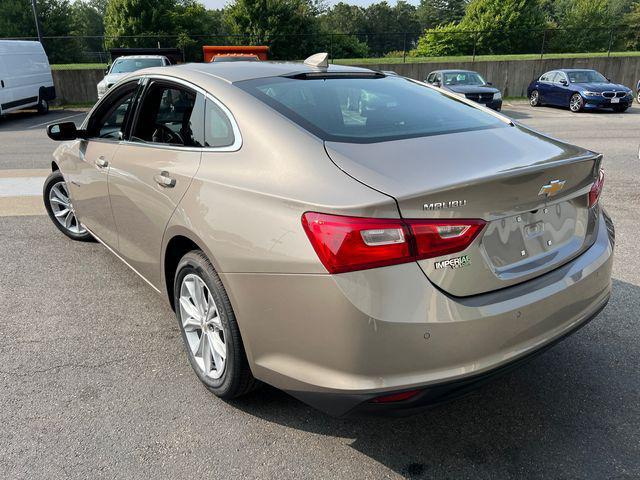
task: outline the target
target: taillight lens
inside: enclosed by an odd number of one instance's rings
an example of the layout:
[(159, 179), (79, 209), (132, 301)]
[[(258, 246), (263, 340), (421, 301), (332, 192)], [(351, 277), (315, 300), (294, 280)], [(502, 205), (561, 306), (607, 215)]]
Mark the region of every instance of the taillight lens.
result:
[(373, 403), (393, 403), (408, 400), (414, 397), (420, 393), (420, 390), (412, 390), (408, 391), (376, 397), (370, 401)]
[(590, 208), (596, 205), (602, 192), (604, 184), (604, 172), (601, 168), (599, 171), (597, 180), (594, 183), (589, 193), (589, 208)]
[(455, 253), (468, 247), (480, 232), (485, 224), (483, 220), (412, 220), (365, 218), (331, 215), (307, 211), (302, 218), (302, 224), (319, 258), (327, 270), (332, 274), (386, 266)]
[(458, 252), (469, 246), (480, 232), (484, 226), (485, 222), (481, 220), (455, 220), (451, 221), (441, 220), (408, 220), (414, 236), (417, 250), (416, 253), (418, 259), (423, 259), (437, 257)]

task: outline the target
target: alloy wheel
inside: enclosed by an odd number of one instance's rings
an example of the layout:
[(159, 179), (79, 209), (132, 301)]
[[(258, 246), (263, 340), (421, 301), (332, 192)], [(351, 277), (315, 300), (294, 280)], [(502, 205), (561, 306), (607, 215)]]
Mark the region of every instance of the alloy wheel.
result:
[(86, 230), (78, 220), (70, 198), (65, 181), (59, 181), (52, 186), (49, 192), (49, 203), (54, 216), (60, 225), (66, 230), (76, 235), (86, 234)]
[(187, 274), (182, 281), (179, 300), (181, 321), (190, 350), (196, 363), (204, 376), (215, 379), (219, 378), (224, 374), (227, 354), (225, 329), (215, 302), (205, 282), (197, 274)]
[(530, 105), (535, 107), (536, 106), (538, 105), (539, 101), (539, 93), (537, 90), (533, 90), (535, 91), (531, 92), (530, 99)]
[(575, 94), (571, 97), (570, 102), (570, 110), (573, 112), (577, 112), (581, 110), (582, 108), (583, 102), (582, 98), (579, 94)]

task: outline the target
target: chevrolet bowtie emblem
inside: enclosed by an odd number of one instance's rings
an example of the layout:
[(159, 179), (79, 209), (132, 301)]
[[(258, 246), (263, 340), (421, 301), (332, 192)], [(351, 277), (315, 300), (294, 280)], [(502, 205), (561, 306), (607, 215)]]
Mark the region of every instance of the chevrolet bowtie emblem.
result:
[(545, 196), (550, 197), (554, 196), (562, 190), (566, 181), (554, 180), (549, 183), (549, 184), (542, 186), (539, 192), (539, 196)]

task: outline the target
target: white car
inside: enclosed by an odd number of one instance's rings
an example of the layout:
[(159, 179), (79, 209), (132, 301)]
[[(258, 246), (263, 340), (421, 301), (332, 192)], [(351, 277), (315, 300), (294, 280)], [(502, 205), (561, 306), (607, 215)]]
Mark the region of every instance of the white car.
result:
[(172, 64), (166, 56), (158, 55), (135, 55), (133, 56), (123, 56), (116, 59), (107, 70), (104, 79), (97, 84), (97, 89), (98, 99), (102, 98), (109, 88), (120, 80), (122, 77), (131, 72), (146, 68), (153, 67), (167, 66)]
[(40, 42), (34, 41), (0, 40), (0, 115), (16, 110), (25, 108), (36, 107), (40, 113), (48, 112), (49, 102), (55, 98), (55, 90), (51, 70), (47, 56)]

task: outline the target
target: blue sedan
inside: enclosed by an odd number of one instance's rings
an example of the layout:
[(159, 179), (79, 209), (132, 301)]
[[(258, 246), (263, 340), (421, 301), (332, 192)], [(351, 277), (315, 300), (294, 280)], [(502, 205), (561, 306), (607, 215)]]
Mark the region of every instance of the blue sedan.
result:
[(567, 107), (573, 112), (578, 112), (584, 110), (603, 108), (610, 108), (617, 112), (623, 112), (629, 108), (633, 101), (633, 94), (632, 90), (623, 85), (612, 83), (600, 73), (594, 70), (572, 69), (562, 69), (549, 71), (530, 83), (527, 92), (531, 106), (535, 107), (543, 104)]

